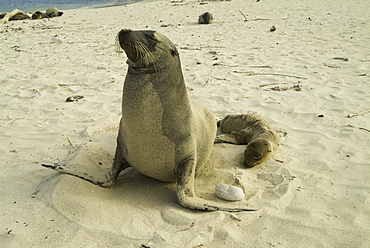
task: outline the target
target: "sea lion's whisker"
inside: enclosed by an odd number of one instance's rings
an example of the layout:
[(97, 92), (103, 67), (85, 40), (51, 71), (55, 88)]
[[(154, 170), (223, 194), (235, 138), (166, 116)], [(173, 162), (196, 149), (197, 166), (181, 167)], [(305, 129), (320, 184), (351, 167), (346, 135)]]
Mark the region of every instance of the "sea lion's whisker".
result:
[(119, 35), (117, 35), (115, 39), (115, 51), (116, 53), (120, 53), (122, 49), (120, 43), (119, 39)]
[(146, 55), (147, 55), (146, 57), (148, 64), (154, 65), (153, 66), (155, 71), (157, 71), (157, 69), (155, 61), (153, 56), (150, 52), (148, 48), (146, 47), (147, 50)]
[(153, 65), (153, 66), (156, 72), (157, 71), (156, 64), (155, 66), (155, 61), (153, 56), (149, 49), (144, 43), (140, 42), (139, 44), (138, 42), (138, 47), (140, 50), (142, 54), (143, 58), (143, 62), (147, 65)]

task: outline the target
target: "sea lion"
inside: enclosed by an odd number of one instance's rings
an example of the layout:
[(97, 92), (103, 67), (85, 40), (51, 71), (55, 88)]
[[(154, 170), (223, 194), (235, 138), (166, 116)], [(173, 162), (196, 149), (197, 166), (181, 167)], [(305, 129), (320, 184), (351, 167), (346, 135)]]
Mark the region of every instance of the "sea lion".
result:
[(0, 14), (0, 24), (4, 24), (8, 22), (8, 21), (21, 20), (30, 19), (29, 15), (21, 10), (15, 9), (13, 11), (2, 14)]
[(46, 13), (50, 18), (54, 17), (58, 17), (63, 15), (63, 12), (59, 11), (56, 7), (50, 7), (52, 8), (48, 8), (46, 11)]
[(210, 24), (212, 22), (213, 18), (212, 14), (210, 12), (207, 12), (203, 13), (203, 14), (199, 16), (198, 21), (199, 24)]
[(26, 13), (20, 10), (16, 9), (13, 10), (13, 11), (2, 14), (0, 14), (0, 24), (4, 24), (8, 22), (9, 21), (17, 20), (34, 19), (39, 19), (57, 17), (63, 15), (63, 12), (59, 11), (56, 7), (54, 7), (47, 9), (46, 12), (44, 11), (28, 12)]
[(49, 15), (45, 13), (40, 11), (36, 11), (34, 14), (33, 12), (32, 19), (37, 19), (50, 18), (50, 17)]
[(251, 168), (271, 158), (276, 152), (279, 143), (279, 139), (276, 133), (267, 122), (267, 121), (260, 116), (253, 114), (243, 114), (239, 115), (229, 115), (217, 123), (223, 133), (216, 137), (215, 143), (225, 142), (240, 145), (247, 144), (245, 151), (245, 157), (243, 162), (244, 166)]
[(117, 36), (117, 42), (127, 55), (128, 70), (124, 84), (122, 102), (122, 117), (120, 123), (114, 160), (111, 169), (104, 175), (91, 171), (79, 171), (70, 167), (56, 164), (43, 166), (76, 176), (104, 187), (109, 187), (114, 184), (120, 172), (130, 166), (145, 175), (159, 180), (168, 182), (177, 181), (177, 198), (180, 204), (185, 208), (209, 211), (219, 210), (232, 211), (247, 211), (251, 209), (240, 208), (216, 207), (214, 202), (202, 199), (196, 195), (194, 182), (196, 170), (207, 162), (212, 150), (217, 128), (216, 120), (212, 112), (206, 108), (192, 103), (189, 99), (181, 68), (179, 54), (174, 44), (164, 35), (155, 31), (135, 31), (128, 29), (122, 29)]
[(9, 19), (10, 21), (21, 20), (30, 19), (29, 15), (27, 13), (21, 12)]

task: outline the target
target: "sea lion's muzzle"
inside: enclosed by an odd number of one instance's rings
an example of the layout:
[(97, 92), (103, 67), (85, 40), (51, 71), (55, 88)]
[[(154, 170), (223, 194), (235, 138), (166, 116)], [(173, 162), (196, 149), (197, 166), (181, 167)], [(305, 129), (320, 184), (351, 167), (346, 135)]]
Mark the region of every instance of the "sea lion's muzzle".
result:
[(135, 34), (132, 30), (128, 29), (122, 29), (118, 34), (117, 38), (121, 47), (125, 52), (127, 56), (129, 59), (130, 60), (135, 63), (136, 62), (140, 59), (140, 55), (136, 48), (135, 47), (135, 41), (137, 38)]
[(122, 29), (118, 34), (117, 39), (121, 47), (125, 52), (127, 56), (131, 62), (135, 63), (144, 57), (149, 52), (155, 50), (155, 46), (159, 41), (155, 38), (154, 31), (135, 31), (128, 29)]

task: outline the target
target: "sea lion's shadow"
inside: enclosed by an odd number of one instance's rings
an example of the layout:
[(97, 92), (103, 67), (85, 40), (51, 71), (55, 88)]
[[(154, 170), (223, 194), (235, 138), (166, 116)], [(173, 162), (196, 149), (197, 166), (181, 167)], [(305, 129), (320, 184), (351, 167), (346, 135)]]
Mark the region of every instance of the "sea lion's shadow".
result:
[[(54, 172), (41, 183), (39, 189), (43, 199), (53, 206), (59, 212), (71, 219), (76, 218), (76, 212), (84, 216), (94, 215), (94, 209), (99, 208), (107, 209), (112, 208), (123, 212), (129, 209), (160, 209), (167, 207), (184, 210), (177, 201), (176, 190), (176, 182), (166, 183), (142, 175), (133, 168), (129, 168), (121, 172), (115, 185), (110, 188), (103, 188), (86, 181), (70, 175)], [(271, 194), (275, 195), (275, 201), (287, 193), (289, 172), (281, 168), (282, 164), (272, 160), (258, 168), (246, 169), (242, 167), (243, 153), (245, 146), (240, 146), (229, 144), (215, 144), (210, 158), (206, 165), (197, 171), (196, 181), (197, 194), (205, 199), (214, 201), (230, 207), (232, 203), (218, 199), (215, 195), (214, 190), (216, 184), (221, 183), (231, 184), (242, 187), (247, 197), (240, 203), (251, 205), (261, 205), (257, 202), (271, 199)], [(114, 142), (117, 131), (116, 125), (103, 124), (96, 127), (89, 128), (84, 134), (86, 140), (95, 140), (87, 143), (73, 154), (81, 161), (92, 161), (95, 167), (101, 161), (113, 161)], [(74, 161), (66, 159), (70, 163)], [(89, 164), (83, 166), (89, 167)]]

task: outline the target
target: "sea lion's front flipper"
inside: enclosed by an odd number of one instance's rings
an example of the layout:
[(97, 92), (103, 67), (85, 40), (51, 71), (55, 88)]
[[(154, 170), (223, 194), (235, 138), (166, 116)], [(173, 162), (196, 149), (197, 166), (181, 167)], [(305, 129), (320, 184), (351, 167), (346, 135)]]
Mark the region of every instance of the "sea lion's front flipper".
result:
[(238, 146), (239, 142), (237, 140), (235, 135), (231, 134), (220, 134), (222, 135), (218, 135), (215, 139), (214, 143), (226, 143), (237, 144)]
[[(108, 187), (112, 186), (115, 182), (120, 172), (129, 166), (129, 165), (121, 154), (121, 150), (118, 144), (117, 146), (114, 159), (112, 165), (111, 161), (112, 157), (107, 154), (98, 147), (95, 149), (91, 146), (83, 146), (77, 147), (72, 151), (70, 153), (65, 160), (60, 163), (55, 163), (54, 165), (42, 164), (43, 167), (50, 168), (66, 174), (72, 175), (80, 178), (102, 187)], [(107, 167), (108, 164), (111, 164), (110, 168)]]
[(179, 202), (184, 208), (206, 211), (227, 211), (231, 212), (252, 211), (256, 211), (253, 209), (249, 209), (242, 207), (232, 207), (216, 206), (216, 202), (208, 201), (210, 200), (203, 199), (197, 196), (195, 190), (195, 171), (196, 161), (194, 154), (188, 156), (182, 161), (177, 165), (176, 172), (178, 177), (177, 196)]
[(228, 133), (219, 135), (215, 138), (215, 142), (213, 143), (229, 143), (239, 145), (247, 144), (253, 136), (253, 133), (247, 128), (245, 129), (240, 130), (236, 131), (232, 131)]

